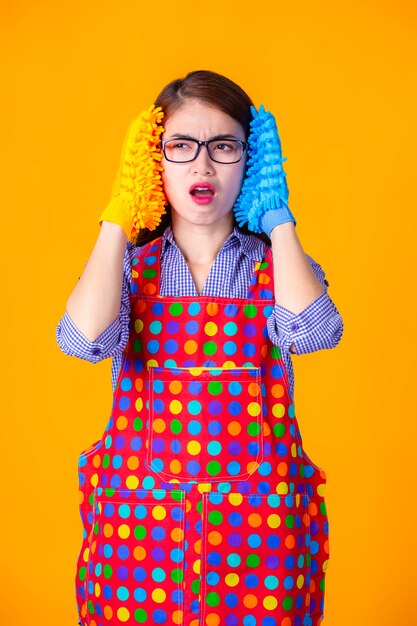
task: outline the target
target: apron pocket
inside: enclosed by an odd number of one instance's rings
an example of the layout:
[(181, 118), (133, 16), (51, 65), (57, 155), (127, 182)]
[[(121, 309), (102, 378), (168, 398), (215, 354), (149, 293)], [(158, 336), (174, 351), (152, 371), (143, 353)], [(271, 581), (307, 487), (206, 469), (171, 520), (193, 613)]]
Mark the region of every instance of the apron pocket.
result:
[(172, 625), (182, 623), (183, 604), (184, 551), (185, 492), (177, 489), (167, 491), (159, 489), (151, 490), (104, 490), (100, 488), (95, 490), (93, 530), (90, 543), (85, 583), (89, 619), (101, 624), (115, 624), (160, 623)]
[(238, 368), (175, 368), (149, 367), (149, 413), (147, 462), (150, 469), (164, 479), (179, 482), (215, 482), (244, 480), (254, 473), (263, 460), (261, 373), (258, 367)]
[(308, 622), (310, 559), (309, 549), (310, 535), (307, 495), (243, 495), (236, 493), (223, 494), (212, 492), (203, 494), (203, 537), (201, 583), (201, 624), (261, 625), (280, 626), (284, 623), (302, 625)]

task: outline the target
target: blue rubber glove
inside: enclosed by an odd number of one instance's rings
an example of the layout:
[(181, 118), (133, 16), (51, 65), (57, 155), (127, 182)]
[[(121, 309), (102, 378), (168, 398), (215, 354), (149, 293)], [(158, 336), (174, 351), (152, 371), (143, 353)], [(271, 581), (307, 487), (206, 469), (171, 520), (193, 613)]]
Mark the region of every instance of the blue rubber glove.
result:
[(247, 222), (250, 230), (257, 233), (265, 232), (269, 237), (273, 228), (280, 224), (291, 221), (296, 225), (296, 221), (288, 206), (288, 197), (289, 193), (286, 181), (286, 175), (281, 164), (287, 159), (282, 157), (281, 144), (275, 119), (272, 113), (265, 111), (264, 106), (260, 105), (258, 112), (252, 105), (251, 110), (253, 118), (250, 123), (250, 133), (248, 139), (248, 156), (246, 177), (243, 182), (240, 194), (236, 200), (233, 208), (237, 222), (241, 226)]

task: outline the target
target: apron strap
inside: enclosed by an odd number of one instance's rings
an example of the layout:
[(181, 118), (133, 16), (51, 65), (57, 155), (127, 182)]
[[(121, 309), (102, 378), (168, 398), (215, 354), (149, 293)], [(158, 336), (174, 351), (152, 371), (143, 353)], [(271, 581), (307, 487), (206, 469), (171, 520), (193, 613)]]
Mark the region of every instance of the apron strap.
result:
[(262, 261), (255, 261), (254, 271), (249, 288), (249, 292), (248, 297), (251, 299), (263, 299), (274, 300), (274, 285), (273, 264), (272, 251), (270, 246), (266, 246), (263, 256)]
[(160, 290), (160, 258), (162, 242), (162, 236), (139, 248), (132, 260), (132, 267), (130, 291), (132, 295), (149, 295), (154, 296), (158, 294)]

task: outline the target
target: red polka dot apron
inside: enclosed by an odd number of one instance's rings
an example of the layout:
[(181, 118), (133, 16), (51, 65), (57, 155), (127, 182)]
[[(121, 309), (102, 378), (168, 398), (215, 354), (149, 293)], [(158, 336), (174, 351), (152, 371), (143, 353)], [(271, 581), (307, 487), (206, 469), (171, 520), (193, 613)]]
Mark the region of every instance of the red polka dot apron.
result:
[(159, 297), (161, 237), (139, 249), (132, 262), (130, 333), (113, 398), (111, 415), (102, 439), (79, 456), (80, 507), (84, 530), (76, 577), (76, 590), (80, 624), (92, 626), (128, 624), (191, 626), (318, 626), (323, 618), (325, 574), (328, 560), (328, 526), (324, 495), (326, 472), (314, 465), (303, 449), (285, 367), (279, 348), (269, 340), (266, 323), (274, 305), (272, 255), (268, 247), (262, 261), (256, 262), (247, 299), (212, 297)]

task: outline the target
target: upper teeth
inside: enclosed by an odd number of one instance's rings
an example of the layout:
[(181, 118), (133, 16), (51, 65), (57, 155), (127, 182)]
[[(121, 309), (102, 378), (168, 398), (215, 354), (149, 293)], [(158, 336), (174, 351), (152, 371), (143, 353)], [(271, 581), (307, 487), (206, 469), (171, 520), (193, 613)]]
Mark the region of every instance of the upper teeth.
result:
[(193, 189), (198, 190), (206, 190), (210, 188), (206, 187), (196, 187)]

